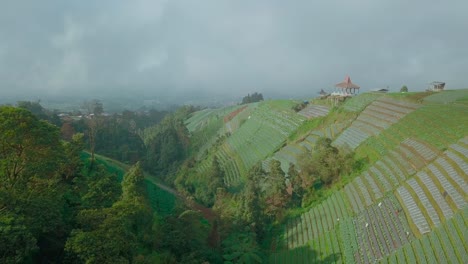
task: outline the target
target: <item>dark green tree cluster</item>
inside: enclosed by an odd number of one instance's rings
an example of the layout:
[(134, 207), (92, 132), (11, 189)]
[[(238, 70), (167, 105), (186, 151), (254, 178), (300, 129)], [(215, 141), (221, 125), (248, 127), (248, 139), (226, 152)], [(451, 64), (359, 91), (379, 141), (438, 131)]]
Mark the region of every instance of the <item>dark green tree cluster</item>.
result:
[(26, 109), (29, 111), (39, 119), (45, 120), (55, 125), (60, 127), (62, 123), (58, 115), (57, 111), (51, 111), (44, 108), (40, 103), (40, 101), (19, 101), (18, 103), (17, 101), (17, 106), (21, 108)]
[(171, 182), (179, 167), (187, 157), (188, 148), (190, 143), (187, 129), (185, 126), (184, 121), (188, 114), (189, 108), (181, 108), (181, 109), (165, 117), (163, 121), (155, 126), (146, 129), (141, 135), (146, 147), (146, 153), (143, 165), (146, 170), (159, 177), (167, 182)]
[(70, 179), (76, 172), (70, 172), (74, 165), (73, 160), (67, 164), (67, 154), (73, 152), (69, 146), (64, 146), (60, 141), (58, 128), (45, 121), (39, 120), (30, 112), (24, 109), (11, 107), (0, 107), (0, 245), (0, 262), (9, 263), (29, 262), (40, 259), (46, 261), (59, 255), (65, 241), (67, 217), (63, 212), (67, 205), (64, 192), (67, 188), (66, 178)]
[(307, 200), (313, 199), (315, 190), (319, 189), (323, 186), (330, 186), (331, 184), (340, 180), (342, 176), (351, 174), (354, 170), (358, 170), (359, 162), (356, 162), (354, 156), (354, 152), (346, 147), (336, 147), (331, 145), (331, 139), (327, 138), (320, 138), (316, 143), (316, 144), (312, 151), (304, 153), (299, 159), (299, 163), (301, 170), (300, 176), (302, 181), (302, 185), (305, 190), (303, 195), (309, 197)]
[[(145, 255), (151, 255), (152, 246), (155, 242), (155, 237), (152, 229), (153, 215), (149, 203), (145, 194), (146, 188), (144, 184), (144, 178), (138, 163), (124, 176), (121, 186), (122, 191), (120, 197), (115, 199), (116, 191), (112, 192), (112, 186), (99, 186), (94, 185), (90, 186), (88, 192), (95, 192), (96, 188), (104, 188), (105, 194), (96, 194), (102, 196), (94, 199), (94, 203), (89, 204), (78, 212), (76, 219), (77, 225), (71, 232), (65, 246), (68, 260), (76, 261), (79, 263), (129, 263), (135, 261), (136, 258), (145, 259)], [(113, 202), (109, 207), (109, 201)], [(98, 199), (105, 198), (104, 200)]]
[(69, 142), (61, 142), (58, 128), (46, 121), (40, 120), (27, 110), (13, 107), (0, 107), (0, 263), (200, 263), (204, 261), (215, 263), (220, 262), (220, 253), (210, 249), (207, 242), (210, 225), (204, 221), (199, 213), (182, 208), (162, 220), (151, 208), (146, 192), (144, 177), (139, 163), (132, 167), (119, 185), (119, 178), (98, 162), (91, 166), (90, 160), (80, 157), (84, 146), (82, 134), (75, 134)]
[(252, 95), (248, 94), (247, 96), (243, 97), (241, 104), (246, 104), (250, 103), (259, 102), (264, 100), (263, 95), (260, 93), (254, 92)]

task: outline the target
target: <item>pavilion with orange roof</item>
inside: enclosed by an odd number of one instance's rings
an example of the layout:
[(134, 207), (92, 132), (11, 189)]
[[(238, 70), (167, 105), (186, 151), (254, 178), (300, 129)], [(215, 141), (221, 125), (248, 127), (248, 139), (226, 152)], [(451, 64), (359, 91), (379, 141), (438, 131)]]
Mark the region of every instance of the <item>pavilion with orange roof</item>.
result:
[(335, 87), (341, 89), (343, 95), (351, 94), (355, 94), (357, 89), (357, 91), (359, 91), (360, 86), (357, 85), (351, 82), (351, 80), (349, 76), (346, 76), (345, 80), (335, 85)]

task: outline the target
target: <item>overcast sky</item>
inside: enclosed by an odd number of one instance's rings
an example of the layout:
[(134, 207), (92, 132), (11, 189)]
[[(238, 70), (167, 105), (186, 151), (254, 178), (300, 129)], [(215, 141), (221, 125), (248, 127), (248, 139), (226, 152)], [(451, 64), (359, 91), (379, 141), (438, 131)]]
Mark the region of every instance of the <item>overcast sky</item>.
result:
[(26, 95), (35, 94), (48, 95), (104, 92), (151, 95), (214, 91), (237, 96), (253, 91), (291, 95), (308, 92), (314, 94), (322, 88), (330, 90), (347, 75), (364, 90), (388, 87), (398, 90), (404, 83), (412, 90), (423, 90), (430, 81), (446, 81), (448, 88), (468, 88), (468, 1), (408, 0), (311, 1), (195, 0), (191, 1), (151, 0), (82, 0), (78, 1), (50, 0), (0, 0), (0, 95)]

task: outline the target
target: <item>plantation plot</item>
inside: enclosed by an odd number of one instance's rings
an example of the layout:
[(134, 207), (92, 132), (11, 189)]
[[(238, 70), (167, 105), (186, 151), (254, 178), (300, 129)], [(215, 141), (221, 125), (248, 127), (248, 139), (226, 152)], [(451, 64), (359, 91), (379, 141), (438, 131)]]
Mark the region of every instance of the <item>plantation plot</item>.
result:
[(427, 102), (445, 104), (455, 102), (464, 98), (467, 98), (468, 94), (468, 90), (466, 89), (462, 89), (464, 90), (447, 90), (433, 94), (424, 98), (424, 101)]
[(426, 172), (422, 171), (420, 171), (416, 176), (425, 186), (436, 202), (442, 213), (445, 218), (449, 218), (453, 216), (453, 211), (442, 196), (442, 195), (432, 180)]
[(329, 113), (329, 107), (321, 105), (319, 105), (309, 104), (309, 105), (300, 111), (299, 110), (298, 114), (303, 116), (309, 119), (318, 117), (325, 116)]
[(408, 191), (405, 186), (402, 186), (397, 189), (397, 193), (398, 193), (403, 203), (403, 205), (407, 210), (409, 214), (410, 219), (412, 220), (418, 229), (421, 234), (424, 234), (430, 232), (430, 228), (428, 223), (422, 212), (411, 195)]
[(458, 209), (462, 209), (466, 205), (466, 201), (440, 171), (434, 164), (430, 164), (427, 168), (428, 168), (430, 174), (434, 175), (438, 185), (442, 186), (443, 189), (452, 200)]
[(413, 111), (419, 107), (419, 105), (413, 104), (406, 102), (394, 100), (390, 98), (382, 97), (372, 102), (368, 107), (367, 106), (364, 110), (358, 117), (334, 142), (335, 145), (341, 145), (348, 144), (353, 149), (357, 148), (365, 140), (370, 137), (378, 134), (392, 125), (396, 123), (407, 114)]
[(305, 120), (299, 117), (295, 113), (286, 111), (279, 111), (269, 107), (267, 102), (259, 104), (255, 111), (251, 114), (251, 118), (246, 121), (238, 130), (227, 139), (227, 143), (233, 151), (239, 155), (245, 168), (249, 169), (257, 162), (262, 160), (271, 153), (283, 143), (287, 136), (293, 131)]
[(433, 225), (437, 226), (440, 224), (440, 220), (438, 215), (436, 211), (427, 197), (423, 190), (419, 185), (415, 179), (416, 178), (411, 179), (407, 181), (408, 184), (413, 190), (416, 194), (425, 211), (426, 211)]
[[(311, 240), (316, 239), (324, 233), (334, 229), (342, 220), (347, 218), (348, 212), (344, 204), (343, 197), (339, 194), (335, 193), (324, 201), (303, 214), (298, 218), (288, 221), (285, 229), (283, 235), (288, 241), (288, 247), (292, 248), (305, 245)], [(292, 235), (293, 239), (291, 242), (290, 240)]]
[[(412, 240), (410, 243), (406, 242), (404, 247), (400, 247), (397, 251), (392, 253), (384, 258), (380, 263), (467, 263), (468, 257), (466, 241), (466, 235), (468, 235), (467, 228), (462, 216), (468, 209), (468, 208), (454, 215), (456, 216), (444, 222), (432, 232), (416, 240)], [(460, 233), (461, 229), (465, 233)]]
[(412, 235), (407, 228), (407, 224), (400, 218), (397, 216), (398, 212), (389, 198), (383, 200), (380, 205), (373, 205), (357, 215), (354, 221), (354, 225), (356, 232), (360, 238), (358, 241), (358, 248), (360, 249), (359, 258), (355, 261), (367, 263), (366, 258), (370, 261), (377, 259), (381, 259), (383, 256), (388, 255), (393, 251), (403, 246), (412, 236)]
[(365, 93), (363, 94), (358, 95), (360, 96), (355, 96), (350, 99), (346, 100), (347, 101), (343, 104), (343, 108), (347, 111), (352, 112), (357, 112), (361, 111), (367, 106), (378, 98), (384, 95), (380, 93)]

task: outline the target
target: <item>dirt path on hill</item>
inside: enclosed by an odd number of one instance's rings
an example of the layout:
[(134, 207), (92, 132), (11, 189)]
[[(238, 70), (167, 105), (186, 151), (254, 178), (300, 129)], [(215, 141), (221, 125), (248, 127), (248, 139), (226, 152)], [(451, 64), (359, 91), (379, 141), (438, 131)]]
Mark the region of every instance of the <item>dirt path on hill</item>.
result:
[(190, 207), (195, 210), (200, 211), (204, 218), (206, 218), (212, 225), (216, 217), (216, 215), (213, 210), (195, 202), (190, 200), (185, 196), (174, 189), (166, 185), (155, 180), (152, 176), (146, 175), (145, 174), (145, 178), (160, 188), (170, 193), (171, 193), (180, 198)]
[(174, 189), (157, 181), (150, 175), (145, 175), (145, 178), (160, 188), (167, 191), (167, 192), (171, 193), (180, 198), (190, 207), (200, 212), (204, 218), (208, 220), (212, 228), (208, 237), (208, 244), (213, 248), (218, 248), (220, 244), (220, 238), (218, 230), (218, 223), (216, 220), (217, 217), (214, 211), (210, 208), (204, 206), (188, 199), (187, 197), (178, 192)]

